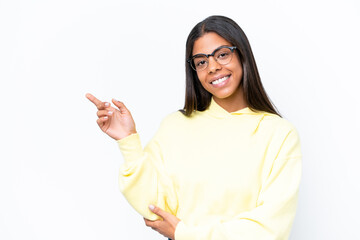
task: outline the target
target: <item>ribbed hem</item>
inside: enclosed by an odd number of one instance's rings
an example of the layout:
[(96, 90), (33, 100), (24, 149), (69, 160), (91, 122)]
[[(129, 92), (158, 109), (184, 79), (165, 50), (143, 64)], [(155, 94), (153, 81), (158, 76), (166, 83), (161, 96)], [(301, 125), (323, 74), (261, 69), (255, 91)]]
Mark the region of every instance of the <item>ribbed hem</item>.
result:
[(142, 156), (143, 152), (143, 149), (141, 144), (140, 137), (138, 133), (136, 133), (128, 136), (120, 140), (117, 140), (118, 145), (125, 160), (125, 161), (129, 163), (138, 159)]

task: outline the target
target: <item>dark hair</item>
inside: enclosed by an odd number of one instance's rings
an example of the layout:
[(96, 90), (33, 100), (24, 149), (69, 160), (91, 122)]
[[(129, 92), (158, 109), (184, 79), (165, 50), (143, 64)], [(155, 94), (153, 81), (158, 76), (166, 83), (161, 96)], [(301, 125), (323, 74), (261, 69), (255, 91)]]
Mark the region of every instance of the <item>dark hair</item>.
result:
[(211, 32), (216, 33), (236, 47), (243, 69), (243, 77), (241, 82), (246, 100), (249, 108), (254, 111), (263, 111), (275, 114), (280, 115), (266, 93), (261, 81), (253, 54), (248, 40), (245, 34), (238, 24), (231, 19), (223, 16), (210, 16), (196, 25), (191, 31), (186, 42), (186, 54), (185, 58), (186, 68), (186, 84), (185, 103), (184, 108), (181, 112), (186, 116), (190, 116), (194, 110), (203, 111), (207, 109), (210, 104), (212, 95), (201, 85), (196, 73), (187, 61), (192, 55), (194, 42), (205, 34)]

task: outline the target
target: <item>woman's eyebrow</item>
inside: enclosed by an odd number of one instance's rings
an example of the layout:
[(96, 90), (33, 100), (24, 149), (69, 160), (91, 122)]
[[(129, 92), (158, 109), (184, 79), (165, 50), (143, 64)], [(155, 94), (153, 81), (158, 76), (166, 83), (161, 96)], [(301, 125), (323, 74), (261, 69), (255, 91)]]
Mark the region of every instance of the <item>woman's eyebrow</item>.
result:
[(193, 57), (199, 55), (208, 55), (212, 54), (217, 50), (223, 47), (230, 47), (227, 45), (222, 45), (216, 48), (210, 53), (209, 54), (201, 53), (194, 54)]

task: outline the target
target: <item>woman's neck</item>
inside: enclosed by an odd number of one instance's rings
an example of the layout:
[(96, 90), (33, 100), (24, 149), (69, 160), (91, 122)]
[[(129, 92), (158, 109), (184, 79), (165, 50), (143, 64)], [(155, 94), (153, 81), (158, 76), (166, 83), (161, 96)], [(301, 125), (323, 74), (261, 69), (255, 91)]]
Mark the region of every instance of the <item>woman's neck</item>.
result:
[(247, 107), (248, 106), (244, 96), (242, 87), (240, 87), (236, 93), (235, 93), (230, 96), (226, 98), (218, 98), (215, 96), (213, 96), (214, 101), (220, 106), (228, 112), (234, 112)]

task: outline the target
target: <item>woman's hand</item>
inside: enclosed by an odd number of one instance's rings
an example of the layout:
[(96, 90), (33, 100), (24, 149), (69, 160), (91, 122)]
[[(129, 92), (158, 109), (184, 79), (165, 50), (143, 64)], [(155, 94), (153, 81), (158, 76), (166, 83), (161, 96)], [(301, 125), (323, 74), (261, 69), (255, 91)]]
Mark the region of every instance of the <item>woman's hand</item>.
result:
[(161, 220), (151, 221), (144, 218), (146, 226), (150, 227), (161, 234), (166, 237), (174, 240), (175, 238), (175, 231), (177, 224), (181, 221), (177, 217), (169, 213), (164, 211), (158, 207), (151, 205), (149, 207), (151, 211), (162, 218), (164, 220)]
[(135, 123), (132, 117), (130, 112), (123, 103), (114, 99), (112, 101), (113, 103), (118, 109), (113, 108), (110, 103), (102, 102), (92, 95), (88, 93), (86, 96), (90, 101), (94, 103), (98, 110), (97, 113), (98, 118), (97, 123), (102, 131), (114, 139), (119, 140), (128, 136), (132, 134), (136, 133)]

